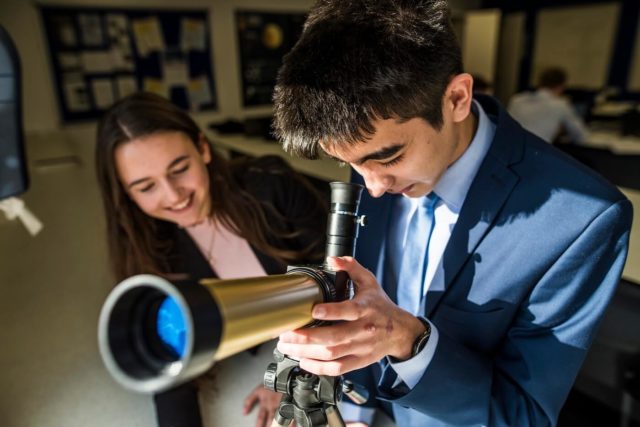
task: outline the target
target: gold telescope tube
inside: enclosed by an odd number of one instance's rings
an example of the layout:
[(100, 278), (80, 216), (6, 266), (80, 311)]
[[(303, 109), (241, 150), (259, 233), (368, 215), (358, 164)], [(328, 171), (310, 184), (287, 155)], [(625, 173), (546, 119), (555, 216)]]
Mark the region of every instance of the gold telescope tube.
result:
[[(335, 300), (337, 288), (344, 291), (347, 278), (345, 272), (332, 272), (305, 266), (292, 268), (287, 274), (229, 280), (204, 279), (198, 282), (188, 281), (173, 283), (159, 276), (141, 275), (131, 277), (118, 284), (107, 298), (101, 312), (98, 328), (98, 339), (102, 358), (110, 374), (125, 388), (144, 393), (154, 393), (170, 388), (204, 373), (217, 361), (270, 340), (287, 331), (313, 324), (311, 313), (313, 304)], [(165, 334), (167, 326), (172, 334), (168, 340)], [(170, 310), (165, 307), (167, 302), (173, 305)]]
[(319, 286), (310, 276), (303, 274), (284, 274), (257, 278), (227, 280), (205, 279), (200, 281), (201, 285), (208, 289), (215, 299), (221, 312), (224, 322), (221, 342), (215, 355), (217, 361), (277, 337), (281, 333), (302, 327), (312, 322), (311, 311), (314, 304), (323, 302), (323, 294)]
[[(153, 393), (168, 389), (204, 373), (217, 361), (272, 339), (284, 332), (316, 324), (310, 314), (315, 303), (343, 301), (351, 295), (347, 273), (334, 271), (327, 265), (316, 266), (290, 266), (287, 274), (230, 280), (205, 279), (200, 281), (186, 280), (174, 283), (160, 276), (144, 274), (130, 277), (118, 284), (108, 296), (101, 310), (98, 327), (98, 342), (102, 358), (111, 376), (126, 388), (143, 393)], [(363, 186), (357, 184), (333, 182), (331, 186), (331, 209), (327, 223), (327, 239), (325, 255), (330, 256), (353, 256), (359, 226), (365, 223), (365, 216), (358, 216), (358, 206)]]

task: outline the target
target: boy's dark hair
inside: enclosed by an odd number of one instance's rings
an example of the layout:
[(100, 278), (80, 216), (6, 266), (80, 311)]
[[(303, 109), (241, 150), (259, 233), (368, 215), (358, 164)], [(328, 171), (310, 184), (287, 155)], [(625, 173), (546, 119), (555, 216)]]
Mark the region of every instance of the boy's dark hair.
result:
[(561, 68), (555, 67), (551, 67), (553, 68), (548, 68), (542, 71), (539, 78), (539, 86), (543, 88), (548, 88), (552, 89), (557, 88), (566, 84), (567, 79), (567, 75), (565, 71)]
[(364, 141), (374, 133), (373, 121), (394, 118), (404, 121), (418, 117), (423, 118), (438, 131), (442, 125), (442, 99), (446, 88), (452, 77), (462, 72), (461, 51), (450, 20), (450, 12), (446, 0), (319, 0), (311, 10), (299, 41), (285, 57), (274, 93), (275, 115), (274, 130), (286, 150), (302, 157), (316, 158), (320, 150), (319, 143), (353, 143)]

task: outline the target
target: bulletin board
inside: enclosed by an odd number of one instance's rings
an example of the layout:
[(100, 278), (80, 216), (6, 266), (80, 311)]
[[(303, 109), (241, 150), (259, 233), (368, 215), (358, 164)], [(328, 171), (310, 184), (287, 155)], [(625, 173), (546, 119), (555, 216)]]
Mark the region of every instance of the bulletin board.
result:
[(273, 89), (275, 85), (278, 71), (282, 63), (283, 56), (294, 46), (301, 34), (306, 14), (301, 12), (295, 13), (287, 13), (240, 10), (235, 13), (240, 59), (243, 104), (245, 107), (265, 105), (271, 104)]
[(207, 10), (108, 9), (104, 8), (40, 6), (41, 14), (44, 24), (61, 116), (64, 122), (69, 122), (99, 118), (107, 108), (119, 99), (140, 90), (156, 93), (169, 99), (177, 105), (189, 111), (217, 110), (217, 99), (214, 79)]

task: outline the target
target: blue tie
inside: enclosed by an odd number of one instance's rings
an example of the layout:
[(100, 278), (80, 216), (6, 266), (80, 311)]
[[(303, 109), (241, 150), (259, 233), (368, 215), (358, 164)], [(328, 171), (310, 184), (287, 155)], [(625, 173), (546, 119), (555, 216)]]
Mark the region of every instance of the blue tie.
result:
[(406, 241), (403, 251), (403, 257), (398, 282), (398, 306), (416, 315), (423, 296), (425, 275), (428, 257), (427, 255), (429, 243), (435, 222), (434, 217), (434, 212), (438, 197), (432, 192), (423, 198), (411, 217), (407, 228)]

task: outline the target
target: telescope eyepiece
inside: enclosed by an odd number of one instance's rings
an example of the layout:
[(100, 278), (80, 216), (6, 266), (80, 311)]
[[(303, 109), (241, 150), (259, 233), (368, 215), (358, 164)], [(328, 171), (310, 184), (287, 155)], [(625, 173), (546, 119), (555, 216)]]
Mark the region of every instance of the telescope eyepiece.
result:
[(328, 220), (327, 231), (326, 256), (353, 256), (355, 251), (355, 245), (358, 234), (359, 226), (364, 224), (364, 217), (358, 217), (358, 211), (361, 194), (364, 187), (358, 184), (339, 182), (330, 182), (331, 192), (331, 207)]

